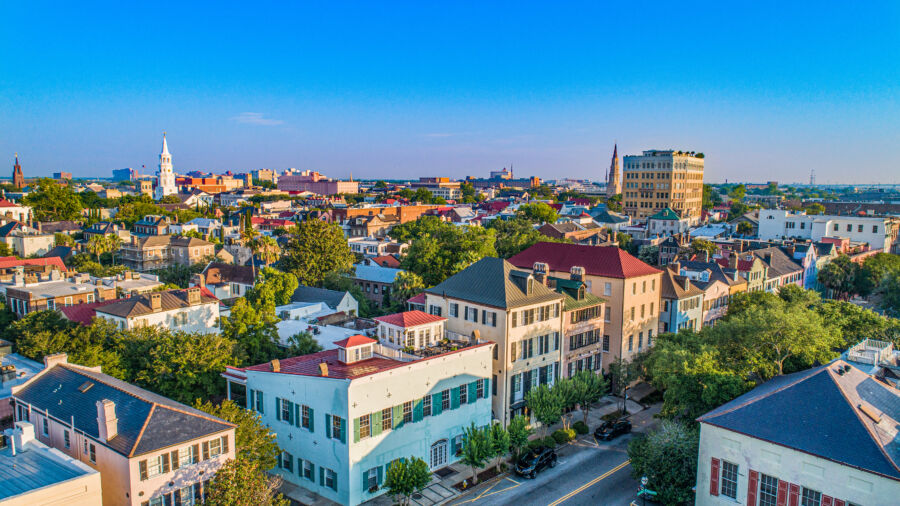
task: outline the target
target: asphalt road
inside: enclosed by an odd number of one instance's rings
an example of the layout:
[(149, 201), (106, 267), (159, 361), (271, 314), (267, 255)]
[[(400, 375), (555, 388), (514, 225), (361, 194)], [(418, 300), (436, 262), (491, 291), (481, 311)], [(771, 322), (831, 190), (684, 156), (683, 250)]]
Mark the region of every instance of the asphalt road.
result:
[(518, 506), (535, 505), (564, 506), (581, 505), (607, 505), (626, 506), (635, 499), (639, 483), (630, 477), (631, 469), (626, 451), (628, 442), (634, 435), (621, 436), (615, 440), (598, 446), (590, 435), (580, 437), (577, 443), (581, 448), (566, 456), (561, 455), (557, 467), (541, 471), (533, 481), (513, 475), (498, 481), (488, 488), (453, 500), (449, 504), (470, 506), (495, 505), (514, 505)]

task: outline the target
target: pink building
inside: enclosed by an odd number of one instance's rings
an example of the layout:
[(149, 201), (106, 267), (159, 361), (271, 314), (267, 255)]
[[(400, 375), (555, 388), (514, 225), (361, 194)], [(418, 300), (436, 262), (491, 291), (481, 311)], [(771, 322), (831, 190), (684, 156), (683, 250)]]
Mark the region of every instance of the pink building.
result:
[(23, 384), (12, 389), (16, 420), (33, 423), (38, 440), (100, 471), (104, 505), (155, 506), (201, 504), (210, 480), (223, 463), (234, 457), (235, 425), (195, 409), (101, 373), (99, 367), (86, 367), (68, 363), (66, 354), (45, 356), (45, 369)]
[(358, 182), (352, 181), (341, 181), (328, 178), (315, 171), (306, 170), (298, 174), (283, 175), (278, 178), (278, 189), (285, 191), (295, 191), (299, 192), (306, 191), (312, 192), (320, 195), (353, 194), (358, 193), (359, 187)]

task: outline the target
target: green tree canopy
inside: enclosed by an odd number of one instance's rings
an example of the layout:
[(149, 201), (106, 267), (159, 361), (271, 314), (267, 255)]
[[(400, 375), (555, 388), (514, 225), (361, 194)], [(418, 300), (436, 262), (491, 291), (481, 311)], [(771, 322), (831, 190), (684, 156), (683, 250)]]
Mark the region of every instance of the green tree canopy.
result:
[(277, 320), (274, 314), (274, 308), (271, 304), (267, 305), (254, 306), (245, 298), (239, 298), (231, 308), (229, 316), (221, 318), (222, 322), (221, 335), (230, 340), (234, 343), (234, 356), (239, 365), (245, 366), (266, 362), (283, 356), (283, 352), (279, 347), (279, 334), (276, 326)]
[(529, 390), (525, 397), (525, 401), (526, 405), (537, 421), (541, 423), (541, 436), (546, 436), (547, 428), (560, 421), (564, 408), (562, 398), (547, 385), (545, 384)]
[(262, 421), (260, 415), (241, 406), (230, 400), (225, 400), (220, 405), (215, 405), (208, 401), (203, 402), (198, 398), (194, 404), (195, 408), (203, 411), (232, 423), (236, 424), (235, 441), (236, 458), (245, 459), (255, 464), (262, 469), (273, 469), (277, 462), (277, 458), (281, 451), (276, 442), (276, 436)]
[(693, 500), (694, 495), (692, 490), (696, 483), (697, 465), (697, 455), (699, 448), (699, 432), (675, 421), (663, 420), (657, 428), (649, 432), (646, 436), (634, 438), (629, 444), (628, 453), (632, 469), (632, 475), (635, 479), (648, 478), (648, 488), (658, 493), (657, 498), (661, 504), (681, 504)]
[(33, 185), (33, 191), (23, 198), (23, 203), (32, 208), (32, 212), (38, 221), (78, 220), (81, 215), (82, 205), (81, 201), (69, 185), (63, 185), (50, 178), (40, 178)]
[(460, 227), (444, 222), (433, 216), (424, 216), (415, 221), (400, 225), (392, 229), (391, 236), (400, 241), (412, 241), (409, 250), (401, 262), (401, 267), (420, 276), (427, 286), (433, 286), (486, 256), (497, 256), (494, 248), (495, 234), (493, 230), (480, 227), (466, 226)]
[(279, 477), (267, 474), (258, 464), (250, 460), (238, 458), (227, 461), (216, 473), (211, 481), (204, 505), (209, 506), (226, 506), (243, 505), (266, 506), (288, 506), (289, 501), (283, 498), (277, 490), (283, 480)]
[(583, 370), (576, 373), (572, 378), (574, 389), (574, 396), (583, 414), (583, 422), (587, 424), (590, 411), (593, 403), (597, 402), (608, 393), (608, 382), (604, 377), (591, 371)]
[(412, 495), (421, 491), (430, 483), (432, 475), (426, 462), (418, 457), (396, 459), (389, 465), (385, 475), (383, 486), (391, 496), (402, 499), (402, 504), (408, 505)]
[(533, 429), (529, 425), (528, 420), (522, 415), (516, 415), (510, 422), (507, 428), (510, 441), (510, 446), (516, 459), (521, 451), (527, 446), (529, 437), (533, 433)]
[(322, 351), (322, 346), (318, 343), (310, 332), (306, 331), (302, 331), (295, 334), (288, 338), (288, 349), (286, 355), (290, 357), (310, 354)]
[(496, 239), (494, 245), (497, 254), (503, 258), (509, 258), (521, 252), (539, 242), (572, 242), (565, 239), (556, 239), (540, 233), (528, 219), (520, 217), (508, 220), (494, 219), (486, 226), (495, 232)]
[(328, 272), (346, 273), (351, 270), (355, 258), (340, 227), (317, 219), (311, 219), (302, 222), (289, 230), (288, 240), (283, 250), (283, 255), (279, 265), (282, 269), (295, 275), (301, 284), (309, 286), (320, 286)]
[(299, 285), (298, 279), (291, 272), (285, 272), (269, 267), (264, 267), (261, 271), (258, 279), (255, 285), (246, 294), (247, 299), (255, 306), (268, 303), (274, 306), (282, 306), (290, 303), (292, 295), (297, 289)]
[(543, 202), (535, 202), (537, 203), (524, 204), (520, 205), (517, 211), (517, 216), (536, 224), (551, 223), (555, 223), (558, 219), (558, 214), (554, 208)]
[(477, 469), (484, 466), (488, 460), (493, 456), (493, 448), (491, 440), (491, 431), (486, 427), (478, 427), (472, 422), (470, 426), (465, 429), (463, 439), (461, 462), (471, 467), (472, 471), (472, 485), (478, 484)]

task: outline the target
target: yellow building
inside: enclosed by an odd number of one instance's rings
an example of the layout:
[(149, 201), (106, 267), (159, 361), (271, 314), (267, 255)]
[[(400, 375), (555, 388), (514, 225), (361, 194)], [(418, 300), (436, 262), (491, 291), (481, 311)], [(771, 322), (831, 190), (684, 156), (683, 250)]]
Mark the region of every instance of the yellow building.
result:
[(688, 218), (692, 226), (700, 222), (703, 188), (704, 157), (702, 153), (698, 153), (667, 150), (649, 150), (640, 155), (624, 156), (623, 171), (623, 205), (625, 213), (635, 219), (642, 221), (659, 211), (668, 207), (684, 218)]

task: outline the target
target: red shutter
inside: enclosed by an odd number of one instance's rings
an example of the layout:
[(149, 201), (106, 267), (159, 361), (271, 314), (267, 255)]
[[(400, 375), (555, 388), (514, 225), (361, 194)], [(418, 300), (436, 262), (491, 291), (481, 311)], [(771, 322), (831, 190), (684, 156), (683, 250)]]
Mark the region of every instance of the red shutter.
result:
[(776, 504), (778, 506), (786, 506), (787, 503), (789, 483), (783, 480), (779, 480), (778, 485), (778, 490)]
[(789, 501), (788, 506), (799, 506), (800, 486), (792, 483), (790, 486), (789, 497)]
[(711, 496), (719, 496), (719, 476), (720, 460), (716, 458), (712, 458), (711, 461), (710, 491)]
[(826, 495), (822, 495), (822, 506), (833, 506), (834, 501), (832, 497)]
[(758, 472), (756, 471), (750, 470), (749, 474), (748, 487), (747, 502), (747, 506), (756, 506), (757, 497), (758, 489)]
[(833, 501), (833, 506), (845, 506), (845, 500), (835, 499)]

